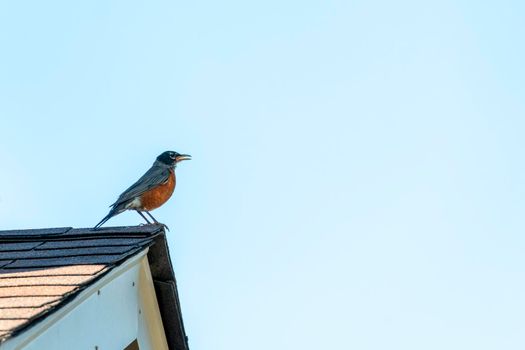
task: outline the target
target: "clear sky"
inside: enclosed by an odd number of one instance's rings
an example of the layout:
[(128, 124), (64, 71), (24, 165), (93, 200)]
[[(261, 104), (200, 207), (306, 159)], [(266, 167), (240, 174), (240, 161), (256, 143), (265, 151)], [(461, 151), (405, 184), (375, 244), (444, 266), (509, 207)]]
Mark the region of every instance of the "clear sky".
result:
[[(171, 228), (169, 241), (179, 286), (185, 324), (192, 350), (333, 349), (384, 350), (525, 349), (525, 260), (524, 247), (525, 169), (523, 156), (525, 123), (525, 3), (521, 1), (230, 1), (47, 1), (5, 1), (0, 3), (0, 217), (1, 229), (96, 225), (118, 194), (145, 172), (159, 153), (169, 149), (193, 155), (193, 160), (179, 165), (177, 189), (170, 203), (152, 213)], [(124, 213), (106, 225), (134, 225), (142, 222), (136, 213)]]

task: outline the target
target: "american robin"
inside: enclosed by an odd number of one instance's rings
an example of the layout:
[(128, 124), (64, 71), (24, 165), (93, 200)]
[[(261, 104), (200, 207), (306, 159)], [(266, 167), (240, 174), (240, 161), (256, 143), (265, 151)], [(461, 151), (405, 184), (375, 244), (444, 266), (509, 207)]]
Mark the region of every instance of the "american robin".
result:
[(157, 157), (151, 168), (136, 182), (121, 194), (118, 198), (116, 202), (112, 204), (109, 212), (93, 229), (99, 228), (112, 217), (121, 213), (126, 210), (134, 210), (144, 218), (148, 224), (152, 223), (144, 216), (143, 211), (152, 219), (155, 224), (159, 222), (148, 212), (162, 206), (171, 196), (176, 185), (175, 168), (178, 163), (184, 160), (190, 160), (191, 156), (186, 154), (182, 154), (172, 151), (166, 151)]

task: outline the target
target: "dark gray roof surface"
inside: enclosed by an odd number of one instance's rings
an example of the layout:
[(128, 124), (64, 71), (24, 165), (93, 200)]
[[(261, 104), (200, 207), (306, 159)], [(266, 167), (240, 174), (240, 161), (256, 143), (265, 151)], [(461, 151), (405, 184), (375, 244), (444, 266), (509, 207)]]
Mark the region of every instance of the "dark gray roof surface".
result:
[(173, 270), (165, 237), (164, 227), (160, 225), (142, 225), (144, 226), (102, 228), (98, 230), (86, 229), (61, 228), (0, 231), (0, 343), (36, 323), (67, 303), (87, 287), (130, 257), (151, 246), (148, 257), (163, 322), (170, 350), (188, 350), (187, 340), (184, 330)]

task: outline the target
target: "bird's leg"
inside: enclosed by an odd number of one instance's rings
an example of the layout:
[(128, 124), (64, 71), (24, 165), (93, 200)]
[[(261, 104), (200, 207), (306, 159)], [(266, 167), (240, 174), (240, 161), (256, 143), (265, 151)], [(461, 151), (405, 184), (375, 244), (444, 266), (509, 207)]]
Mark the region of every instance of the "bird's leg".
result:
[(135, 211), (148, 223), (146, 224), (151, 224), (151, 222), (143, 215), (141, 211), (137, 210)]
[(153, 221), (154, 223), (159, 224), (159, 222), (153, 217), (149, 211), (144, 211)]
[(147, 213), (150, 218), (155, 222), (153, 223), (159, 224), (163, 226), (169, 231), (169, 230), (168, 226), (162, 223), (160, 223), (153, 217), (149, 211), (145, 211), (145, 213)]

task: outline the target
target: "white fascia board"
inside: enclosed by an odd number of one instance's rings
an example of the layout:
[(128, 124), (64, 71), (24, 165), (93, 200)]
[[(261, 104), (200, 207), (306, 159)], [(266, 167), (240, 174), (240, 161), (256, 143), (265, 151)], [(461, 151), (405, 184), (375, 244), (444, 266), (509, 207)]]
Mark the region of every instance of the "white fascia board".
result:
[(163, 324), (154, 287), (153, 280), (147, 258), (143, 258), (140, 267), (140, 271), (138, 288), (139, 292), (139, 323), (137, 339), (141, 350), (168, 350), (168, 346)]

